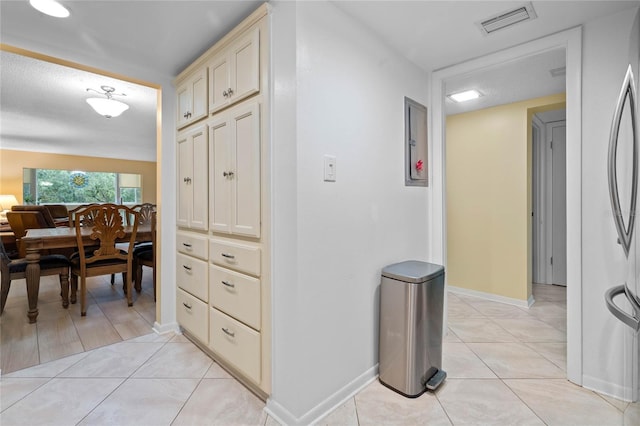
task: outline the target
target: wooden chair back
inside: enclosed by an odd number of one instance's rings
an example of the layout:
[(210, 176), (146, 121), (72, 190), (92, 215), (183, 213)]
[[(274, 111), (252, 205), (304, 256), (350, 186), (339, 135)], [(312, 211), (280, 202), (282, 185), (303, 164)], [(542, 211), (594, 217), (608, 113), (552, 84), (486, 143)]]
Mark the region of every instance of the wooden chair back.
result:
[[(75, 225), (75, 219), (77, 214), (87, 208), (92, 206), (99, 205), (96, 203), (91, 203), (89, 204), (85, 204), (78, 206), (74, 209), (68, 210), (68, 226), (70, 227), (74, 227)], [(90, 224), (88, 222), (87, 226)], [(91, 219), (90, 217), (89, 220)]]
[[(124, 260), (130, 263), (137, 232), (139, 217), (139, 213), (123, 205), (109, 204), (99, 204), (90, 206), (76, 213), (74, 218), (81, 265), (86, 265), (108, 259), (117, 259)], [(127, 218), (133, 218), (131, 223), (132, 229), (131, 235), (128, 241), (128, 249), (126, 255), (116, 246), (117, 240), (125, 236), (124, 227), (129, 226)], [(88, 245), (83, 241), (82, 230), (85, 226), (91, 228), (91, 238), (94, 242)], [(87, 249), (97, 247), (89, 258), (86, 257)]]
[(152, 213), (156, 212), (157, 208), (156, 204), (148, 203), (142, 203), (144, 204), (139, 204), (132, 207), (133, 210), (139, 212), (140, 216), (139, 218), (140, 224), (151, 224), (151, 219)]
[(25, 236), (28, 229), (33, 229), (50, 228), (56, 226), (50, 226), (41, 211), (10, 211), (6, 213), (7, 219), (16, 239), (16, 244), (19, 253), (19, 257), (23, 258), (26, 257), (26, 250), (21, 240)]
[(35, 211), (41, 213), (45, 222), (47, 226), (43, 226), (52, 228), (56, 226), (53, 218), (50, 212), (46, 206), (42, 205), (16, 205), (11, 208), (12, 211)]

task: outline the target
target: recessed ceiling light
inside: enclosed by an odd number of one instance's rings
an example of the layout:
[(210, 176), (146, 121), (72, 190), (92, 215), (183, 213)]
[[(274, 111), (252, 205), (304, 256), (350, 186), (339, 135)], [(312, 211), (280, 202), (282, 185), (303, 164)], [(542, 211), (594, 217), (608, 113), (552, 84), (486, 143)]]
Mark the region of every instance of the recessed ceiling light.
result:
[(37, 10), (45, 14), (53, 17), (64, 18), (68, 17), (70, 14), (69, 10), (64, 6), (58, 2), (54, 0), (30, 0), (30, 5)]
[(463, 102), (478, 98), (482, 96), (482, 94), (477, 90), (473, 89), (465, 91), (451, 94), (450, 94), (446, 96), (455, 102)]

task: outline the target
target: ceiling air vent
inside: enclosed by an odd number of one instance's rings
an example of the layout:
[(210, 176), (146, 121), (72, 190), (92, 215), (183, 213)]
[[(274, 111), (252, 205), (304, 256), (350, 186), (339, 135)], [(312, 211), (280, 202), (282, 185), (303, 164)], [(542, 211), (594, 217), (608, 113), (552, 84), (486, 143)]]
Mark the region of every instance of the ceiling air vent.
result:
[(522, 6), (493, 16), (477, 23), (484, 35), (487, 35), (499, 30), (509, 27), (518, 23), (530, 20), (537, 18), (537, 15), (531, 3), (528, 3)]

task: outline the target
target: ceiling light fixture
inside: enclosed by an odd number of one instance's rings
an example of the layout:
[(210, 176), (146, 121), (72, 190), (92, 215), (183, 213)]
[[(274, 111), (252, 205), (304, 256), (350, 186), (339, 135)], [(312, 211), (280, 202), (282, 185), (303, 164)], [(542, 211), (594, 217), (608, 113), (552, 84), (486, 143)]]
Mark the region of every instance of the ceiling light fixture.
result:
[(47, 15), (54, 17), (61, 18), (65, 18), (70, 16), (70, 11), (64, 6), (58, 2), (54, 0), (30, 0), (30, 5), (37, 10)]
[(115, 89), (109, 86), (100, 86), (104, 94), (94, 89), (88, 88), (86, 90), (95, 92), (106, 96), (106, 98), (90, 98), (86, 99), (87, 103), (99, 114), (107, 118), (117, 117), (129, 108), (128, 105), (112, 98), (114, 95), (121, 96), (127, 96), (123, 93), (118, 94), (114, 93)]
[(448, 98), (455, 102), (463, 102), (478, 98), (482, 96), (482, 93), (474, 89), (470, 89), (472, 90), (468, 90), (447, 95)]

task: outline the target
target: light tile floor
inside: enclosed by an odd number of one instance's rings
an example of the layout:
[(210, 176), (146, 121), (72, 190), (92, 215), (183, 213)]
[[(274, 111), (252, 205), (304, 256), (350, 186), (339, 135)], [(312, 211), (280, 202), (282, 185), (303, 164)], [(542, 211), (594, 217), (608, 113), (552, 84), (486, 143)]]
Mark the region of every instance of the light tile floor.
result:
[[(415, 399), (405, 398), (374, 381), (319, 422), (320, 425), (408, 425), (412, 424), (447, 425), (589, 425), (640, 426), (640, 406), (601, 396), (566, 381), (566, 343), (564, 337), (565, 293), (563, 288), (535, 285), (536, 306), (528, 310), (449, 293), (448, 300), (450, 330), (444, 341), (443, 366), (449, 377), (436, 393), (426, 393)], [(60, 425), (93, 424), (124, 425), (277, 425), (276, 421), (263, 412), (264, 403), (247, 390), (181, 335), (146, 335), (83, 352), (3, 375), (0, 381), (0, 422), (3, 426), (50, 424)]]

